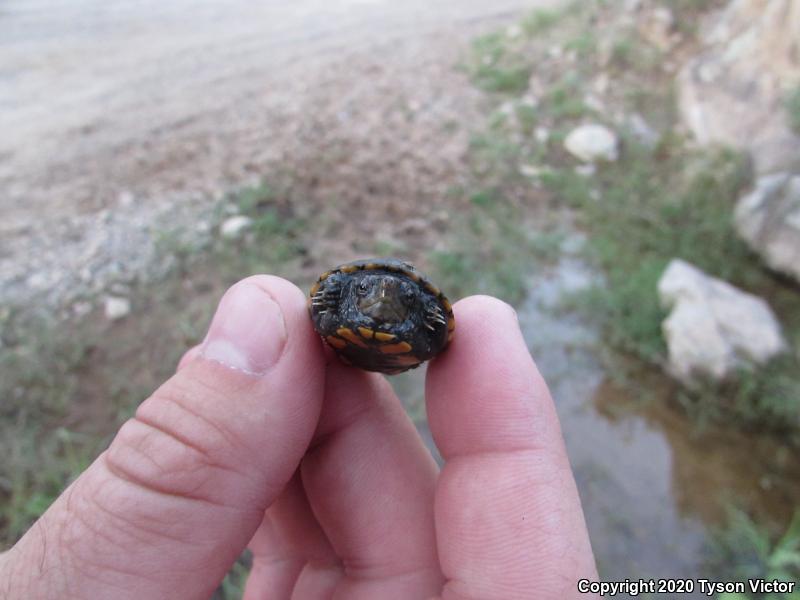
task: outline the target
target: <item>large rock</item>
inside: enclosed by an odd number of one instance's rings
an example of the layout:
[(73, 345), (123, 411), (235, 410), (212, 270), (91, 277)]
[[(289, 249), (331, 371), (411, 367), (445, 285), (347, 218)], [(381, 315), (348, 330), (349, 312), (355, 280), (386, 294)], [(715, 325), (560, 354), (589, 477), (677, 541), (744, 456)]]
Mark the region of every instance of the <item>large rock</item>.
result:
[(778, 174), (759, 178), (753, 191), (738, 201), (735, 213), (735, 222), (737, 230), (741, 236), (765, 261), (771, 268), (784, 273), (800, 282), (800, 175)]
[(709, 276), (685, 261), (674, 258), (658, 282), (658, 293), (663, 306), (672, 310), (662, 326), (669, 352), (669, 371), (679, 380), (690, 386), (696, 383), (699, 377), (722, 380), (740, 368), (764, 363), (786, 349), (779, 323), (764, 300), (742, 291), (723, 281)]
[(724, 143), (752, 153), (757, 173), (761, 174), (796, 170), (800, 165), (800, 136), (792, 132), (785, 104), (787, 94), (800, 80), (800, 3), (796, 0), (732, 0), (727, 7), (713, 17), (701, 30), (701, 38), (707, 49), (686, 64), (679, 75), (679, 104), (684, 120), (700, 143)]
[(606, 127), (596, 124), (588, 124), (577, 127), (569, 133), (564, 142), (565, 148), (572, 154), (584, 162), (594, 162), (599, 160), (614, 161), (618, 158), (618, 142), (616, 134)]

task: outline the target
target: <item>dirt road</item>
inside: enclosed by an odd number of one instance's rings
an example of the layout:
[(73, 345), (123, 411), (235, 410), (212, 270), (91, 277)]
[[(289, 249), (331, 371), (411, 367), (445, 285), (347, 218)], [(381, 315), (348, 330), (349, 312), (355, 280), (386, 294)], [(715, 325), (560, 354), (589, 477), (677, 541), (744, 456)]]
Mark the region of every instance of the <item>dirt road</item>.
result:
[[(198, 207), (205, 206), (227, 188), (257, 176), (286, 158), (299, 143), (314, 144), (314, 132), (306, 126), (317, 111), (335, 111), (340, 122), (359, 112), (352, 105), (368, 100), (390, 108), (401, 94), (414, 108), (435, 103), (443, 118), (461, 118), (472, 93), (451, 70), (472, 34), (512, 19), (527, 9), (558, 4), (549, 0), (447, 0), (442, 2), (370, 0), (275, 2), (158, 2), (11, 0), (0, 9), (0, 235), (0, 301), (28, 302), (32, 297), (56, 305), (64, 299), (98, 291), (110, 281), (139, 276), (150, 260), (154, 223), (162, 225), (196, 220)], [(388, 135), (378, 125), (363, 135), (373, 138)]]

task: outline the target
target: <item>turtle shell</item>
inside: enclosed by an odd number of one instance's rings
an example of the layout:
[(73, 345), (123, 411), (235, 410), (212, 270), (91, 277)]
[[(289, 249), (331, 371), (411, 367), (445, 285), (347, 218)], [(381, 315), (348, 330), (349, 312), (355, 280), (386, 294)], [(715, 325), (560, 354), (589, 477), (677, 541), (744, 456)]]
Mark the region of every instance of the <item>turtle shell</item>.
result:
[(453, 337), (455, 325), (451, 304), (438, 288), (433, 284), (411, 264), (394, 258), (357, 260), (344, 264), (322, 274), (311, 288), (308, 303), (314, 328), (344, 363), (367, 370), (395, 374), (414, 368), (443, 351)]

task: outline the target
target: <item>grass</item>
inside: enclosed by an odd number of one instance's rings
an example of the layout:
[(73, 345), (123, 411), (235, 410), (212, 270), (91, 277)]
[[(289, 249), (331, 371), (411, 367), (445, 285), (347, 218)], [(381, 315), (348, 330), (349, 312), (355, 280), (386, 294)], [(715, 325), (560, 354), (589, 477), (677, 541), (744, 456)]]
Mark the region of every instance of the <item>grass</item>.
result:
[[(542, 179), (545, 185), (564, 202), (575, 208), (590, 234), (587, 257), (604, 271), (607, 285), (591, 289), (577, 303), (603, 324), (610, 345), (655, 367), (662, 367), (667, 357), (661, 329), (666, 312), (660, 307), (656, 291), (658, 280), (672, 258), (682, 258), (711, 274), (750, 291), (771, 291), (792, 339), (800, 329), (796, 329), (797, 311), (789, 306), (792, 291), (776, 283), (736, 234), (731, 222), (734, 203), (748, 182), (748, 170), (742, 157), (730, 151), (695, 152), (688, 150), (680, 140), (673, 139), (651, 149), (626, 138), (624, 154), (617, 163), (603, 166), (592, 183), (568, 169), (556, 170)], [(774, 360), (763, 371), (743, 371), (721, 385), (705, 384), (696, 392), (682, 392), (682, 403), (700, 419), (698, 412), (748, 424), (759, 423), (782, 429), (800, 427), (800, 366), (795, 356), (787, 355)]]
[(245, 551), (241, 557), (236, 561), (212, 597), (212, 600), (240, 600), (244, 593), (245, 584), (252, 565), (252, 558), (249, 551)]
[[(712, 570), (724, 572), (726, 579), (745, 581), (749, 579), (759, 579), (787, 581), (800, 581), (800, 511), (797, 512), (785, 531), (777, 535), (758, 525), (742, 510), (730, 509), (727, 527), (717, 531), (712, 548), (713, 557), (709, 566)], [(756, 600), (762, 598), (773, 600), (796, 600), (800, 595), (796, 589), (794, 593), (789, 595), (779, 594), (760, 596), (749, 594), (724, 594), (716, 596), (720, 600)]]
[(521, 27), (524, 33), (529, 36), (535, 36), (543, 33), (557, 24), (562, 17), (561, 11), (542, 9), (538, 9), (533, 11), (521, 20)]
[[(582, 295), (574, 301), (602, 324), (609, 345), (621, 353), (661, 370), (668, 354), (660, 327), (666, 315), (657, 298), (657, 282), (671, 259), (680, 257), (710, 274), (746, 290), (766, 296), (777, 313), (794, 348), (800, 347), (800, 316), (791, 287), (771, 276), (736, 234), (731, 222), (734, 205), (749, 183), (749, 167), (744, 157), (725, 149), (695, 150), (671, 130), (677, 116), (673, 85), (668, 77), (654, 75), (663, 59), (659, 51), (642, 40), (634, 28), (622, 28), (613, 35), (608, 73), (616, 79), (610, 95), (630, 110), (637, 111), (662, 132), (655, 145), (638, 140), (623, 124), (612, 122), (585, 104), (587, 85), (596, 72), (594, 49), (598, 43), (591, 30), (592, 9), (570, 12), (578, 28), (565, 22), (562, 29), (571, 32), (565, 47), (582, 58), (567, 68), (549, 69), (547, 55), (552, 40), (544, 34), (562, 19), (548, 13), (528, 18), (522, 26), (530, 38), (525, 42), (498, 34), (482, 37), (476, 59), (489, 67), (513, 65), (530, 73), (535, 64), (538, 78), (546, 84), (535, 105), (522, 103), (527, 90), (506, 88), (502, 108), (490, 115), (486, 129), (474, 137), (471, 149), (478, 181), (498, 199), (515, 190), (518, 165), (533, 165), (540, 174), (535, 179), (551, 193), (556, 205), (569, 207), (588, 234), (586, 258), (604, 272), (606, 284)], [(697, 390), (680, 392), (677, 398), (698, 421), (721, 420), (746, 425), (758, 424), (784, 430), (800, 428), (800, 363), (796, 352), (776, 359), (760, 370), (743, 370), (721, 385), (702, 383)], [(621, 135), (621, 159), (601, 166), (589, 177), (575, 171), (575, 160), (564, 151), (562, 142), (571, 128), (590, 119), (609, 125)], [(452, 273), (453, 286), (486, 269), (480, 265), (500, 264), (494, 285), (517, 298), (520, 291), (501, 282), (511, 279), (503, 274), (504, 265), (524, 268), (501, 243), (499, 248), (485, 249), (484, 255), (500, 257), (498, 261), (475, 257), (481, 253), (445, 252), (434, 257), (443, 273)], [(693, 18), (712, 6), (691, 0), (677, 0), (665, 3), (674, 12), (679, 29), (681, 19)], [(551, 135), (544, 145), (531, 141), (537, 127), (546, 127)], [(489, 214), (480, 218), (482, 224), (495, 222), (499, 215)], [(489, 285), (489, 277), (483, 275), (478, 287)], [(800, 90), (788, 104), (800, 103)], [(503, 232), (499, 237), (515, 238)]]
[(476, 85), (486, 91), (498, 93), (517, 94), (524, 92), (527, 87), (532, 68), (527, 62), (517, 57), (516, 53), (510, 51), (511, 40), (504, 33), (493, 33), (477, 38), (473, 44), (473, 52), (476, 59), (470, 71), (470, 75)]
[(786, 106), (788, 112), (790, 124), (794, 132), (800, 135), (800, 84), (794, 90), (787, 95)]
[[(0, 548), (13, 544), (77, 474), (101, 452), (119, 426), (151, 391), (170, 375), (182, 351), (201, 340), (220, 291), (246, 274), (267, 271), (286, 274), (302, 259), (304, 247), (299, 238), (305, 223), (295, 216), (286, 192), (260, 184), (228, 197), (225, 203), (253, 220), (248, 233), (236, 241), (215, 237), (199, 243), (182, 231), (163, 231), (157, 241), (164, 263), (171, 266), (163, 277), (133, 291), (134, 306), (142, 307), (140, 313), (119, 324), (107, 325), (101, 314), (93, 313), (78, 323), (65, 323), (21, 309), (0, 314), (0, 397), (4, 398), (0, 411), (0, 537)], [(214, 218), (213, 229), (217, 229), (227, 213), (221, 209)], [(187, 289), (184, 280), (201, 280), (199, 287)], [(142, 351), (143, 340), (149, 340), (147, 352)]]
[(433, 276), (455, 298), (470, 294), (488, 294), (497, 296), (511, 303), (517, 302), (523, 298), (527, 287), (527, 274), (537, 262), (551, 260), (558, 255), (562, 237), (560, 233), (538, 231), (525, 217), (522, 211), (496, 190), (487, 190), (474, 193), (469, 199), (469, 204), (461, 216), (461, 220), (454, 228), (455, 236), (447, 241), (447, 249), (432, 251), (429, 257)]
[[(525, 92), (531, 75), (535, 66), (524, 51), (530, 42), (536, 40), (565, 18), (581, 10), (581, 3), (575, 2), (557, 10), (538, 9), (533, 11), (521, 20), (519, 29), (522, 35), (515, 35), (508, 32), (494, 32), (479, 37), (474, 40), (467, 70), (476, 85), (487, 92), (509, 95), (517, 95)], [(570, 41), (571, 49), (580, 55), (590, 52), (594, 46), (592, 38), (589, 34), (579, 36)]]

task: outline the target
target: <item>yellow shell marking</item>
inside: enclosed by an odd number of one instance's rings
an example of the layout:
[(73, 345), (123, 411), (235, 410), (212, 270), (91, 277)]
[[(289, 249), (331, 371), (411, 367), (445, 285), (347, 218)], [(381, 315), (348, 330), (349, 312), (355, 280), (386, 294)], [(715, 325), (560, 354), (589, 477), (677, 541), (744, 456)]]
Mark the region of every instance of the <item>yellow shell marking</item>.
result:
[(310, 292), (310, 296), (314, 296), (318, 291), (320, 287), (320, 283), (319, 281), (315, 283), (311, 286)]
[(327, 343), (333, 347), (338, 349), (342, 349), (347, 346), (347, 342), (340, 338), (333, 336), (327, 336), (326, 339)]
[(445, 298), (442, 298), (442, 304), (445, 309), (448, 313), (451, 313), (452, 309), (451, 303)]
[(363, 340), (358, 337), (352, 330), (345, 328), (339, 328), (336, 332), (338, 336), (360, 347), (365, 348), (367, 347)]
[(454, 331), (455, 327), (455, 322), (454, 318), (450, 317), (448, 320), (448, 331), (450, 332)]
[(410, 352), (412, 348), (407, 342), (398, 342), (400, 343), (386, 345), (378, 347), (379, 351), (385, 354), (398, 354)]
[(348, 266), (341, 267), (340, 271), (343, 273), (348, 274), (352, 273), (360, 269), (356, 266), (352, 265), (348, 265)]
[(396, 339), (396, 335), (388, 333), (382, 332), (376, 332), (374, 336), (375, 339), (380, 342), (389, 342)]
[(362, 337), (367, 338), (365, 339), (370, 339), (374, 336), (375, 332), (371, 329), (363, 327), (358, 327), (358, 331)]

